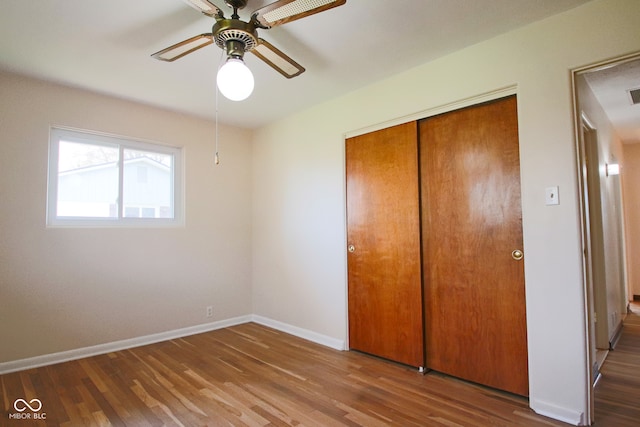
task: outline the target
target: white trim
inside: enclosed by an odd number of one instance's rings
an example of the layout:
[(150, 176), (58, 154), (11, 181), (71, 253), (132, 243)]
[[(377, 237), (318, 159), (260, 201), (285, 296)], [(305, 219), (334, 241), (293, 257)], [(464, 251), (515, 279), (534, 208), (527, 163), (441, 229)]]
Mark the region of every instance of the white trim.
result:
[(572, 74), (582, 73), (597, 72), (605, 70), (616, 66), (622, 64), (629, 62), (634, 61), (640, 58), (640, 54), (637, 52), (635, 52), (630, 54), (619, 57), (613, 58), (599, 62), (572, 69)]
[(572, 409), (561, 407), (551, 403), (538, 400), (530, 399), (530, 407), (538, 414), (574, 425), (585, 425), (585, 414), (581, 412)]
[(442, 114), (471, 106), (517, 94), (517, 84), (502, 88), (439, 106), (431, 108), (407, 115), (389, 120), (351, 131), (345, 133), (344, 137), (345, 139), (369, 133), (405, 123), (419, 120), (437, 115)]
[(338, 350), (346, 350), (345, 341), (334, 338), (282, 322), (257, 315), (253, 315), (252, 320), (253, 322), (299, 337), (318, 344)]
[(228, 319), (159, 333), (92, 346), (19, 360), (0, 363), (0, 375), (13, 372), (55, 364), (137, 347), (155, 343), (211, 331), (249, 322), (251, 321), (251, 316), (247, 315)]
[(81, 348), (12, 361), (0, 363), (0, 375), (84, 358), (137, 347), (211, 331), (246, 323), (253, 322), (305, 339), (318, 344), (338, 350), (346, 350), (345, 341), (326, 336), (321, 334), (258, 315), (246, 315), (233, 318), (154, 334)]

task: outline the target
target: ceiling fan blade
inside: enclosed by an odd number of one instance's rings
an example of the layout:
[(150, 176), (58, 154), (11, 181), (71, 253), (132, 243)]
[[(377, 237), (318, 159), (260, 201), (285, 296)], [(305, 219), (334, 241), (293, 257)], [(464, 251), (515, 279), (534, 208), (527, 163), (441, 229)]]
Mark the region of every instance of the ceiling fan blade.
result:
[(213, 43), (213, 33), (206, 33), (188, 39), (164, 49), (151, 55), (153, 58), (164, 61), (171, 62), (176, 60), (203, 47)]
[(218, 17), (223, 18), (223, 12), (214, 4), (208, 0), (182, 0), (187, 4), (197, 10), (208, 16), (213, 17)]
[(279, 0), (255, 11), (252, 16), (252, 21), (258, 25), (265, 28), (269, 28), (299, 19), (308, 16), (345, 4), (347, 0)]
[(278, 49), (263, 39), (259, 38), (258, 43), (251, 51), (255, 55), (273, 68), (287, 78), (292, 78), (302, 74), (306, 69)]

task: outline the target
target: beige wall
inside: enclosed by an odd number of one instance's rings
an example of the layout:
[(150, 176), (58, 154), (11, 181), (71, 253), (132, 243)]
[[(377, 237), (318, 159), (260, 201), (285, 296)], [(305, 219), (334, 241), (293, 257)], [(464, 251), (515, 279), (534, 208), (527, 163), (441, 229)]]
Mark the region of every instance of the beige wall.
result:
[[(120, 100), (5, 73), (0, 73), (0, 318), (0, 363), (174, 330), (251, 313), (250, 253), (251, 159), (250, 132), (223, 126), (220, 133), (222, 165), (213, 167), (214, 127), (211, 122)], [(112, 229), (46, 228), (45, 221), (49, 127), (54, 124), (121, 135), (183, 147), (185, 167), (185, 226), (178, 228)], [(206, 305), (214, 305), (214, 318), (205, 318)]]
[(640, 222), (638, 212), (640, 212), (640, 143), (628, 144), (623, 146), (624, 159), (622, 165), (621, 176), (623, 189), (625, 220), (626, 252), (628, 281), (631, 295), (640, 295)]
[[(255, 313), (339, 339), (347, 339), (345, 192), (344, 169), (344, 137), (361, 129), (399, 122), (422, 111), (426, 116), (459, 101), (507, 87), (515, 87), (518, 97), (530, 380), (530, 404), (536, 411), (573, 423), (586, 422), (589, 404), (585, 304), (582, 268), (578, 190), (570, 70), (640, 50), (640, 30), (635, 17), (640, 16), (640, 2), (633, 0), (599, 0), (468, 48), (271, 124), (256, 132), (253, 162), (254, 183), (253, 224), (253, 297)], [(544, 188), (557, 185), (560, 190), (560, 206), (544, 206)]]

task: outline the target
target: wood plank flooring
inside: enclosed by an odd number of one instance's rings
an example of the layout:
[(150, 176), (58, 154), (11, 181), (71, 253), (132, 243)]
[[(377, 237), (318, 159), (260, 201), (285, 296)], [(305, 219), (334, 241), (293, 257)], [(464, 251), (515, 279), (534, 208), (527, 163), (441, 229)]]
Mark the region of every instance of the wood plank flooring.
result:
[[(567, 426), (562, 423), (537, 415), (530, 410), (526, 399), (434, 373), (422, 375), (412, 369), (355, 352), (338, 352), (256, 324), (249, 323), (211, 332), (132, 349), (0, 376), (0, 426), (262, 426)], [(603, 367), (603, 378), (597, 388), (597, 426), (639, 425), (640, 318), (631, 316), (620, 343)], [(42, 407), (37, 413), (46, 420), (9, 419), (15, 414), (14, 401), (21, 398), (35, 406), (40, 400)], [(29, 408), (20, 414), (32, 415)], [(19, 402), (19, 409), (25, 408), (24, 402)]]
[(624, 321), (623, 333), (614, 350), (610, 351), (601, 369), (602, 378), (595, 387), (595, 426), (635, 427), (640, 426), (640, 304), (636, 302), (631, 304), (632, 312), (627, 315)]

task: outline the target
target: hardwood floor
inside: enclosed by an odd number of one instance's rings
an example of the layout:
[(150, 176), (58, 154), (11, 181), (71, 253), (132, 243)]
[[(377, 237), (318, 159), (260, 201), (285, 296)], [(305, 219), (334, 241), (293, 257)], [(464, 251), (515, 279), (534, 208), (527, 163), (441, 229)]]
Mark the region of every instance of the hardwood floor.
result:
[(631, 311), (624, 320), (624, 326), (622, 336), (614, 350), (610, 351), (601, 369), (602, 378), (595, 387), (595, 426), (609, 426), (622, 427), (640, 426), (640, 303), (636, 302), (631, 304)]
[[(238, 326), (137, 348), (0, 376), (0, 426), (218, 426), (222, 425), (277, 426), (297, 425), (318, 426), (412, 426), (567, 426), (562, 423), (535, 414), (528, 407), (526, 399), (434, 373), (422, 375), (412, 369), (355, 352), (338, 352), (256, 324), (244, 324)], [(640, 317), (631, 315), (620, 343), (603, 367), (603, 378), (596, 389), (597, 426), (639, 425)], [(25, 402), (37, 408), (38, 402), (31, 399), (40, 399), (41, 411), (33, 412), (25, 407)], [(30, 421), (16, 418), (16, 414), (31, 415)], [(33, 415), (46, 416), (45, 420), (33, 421)], [(18, 409), (27, 409), (19, 414), (13, 407), (18, 398)]]

